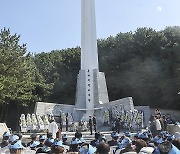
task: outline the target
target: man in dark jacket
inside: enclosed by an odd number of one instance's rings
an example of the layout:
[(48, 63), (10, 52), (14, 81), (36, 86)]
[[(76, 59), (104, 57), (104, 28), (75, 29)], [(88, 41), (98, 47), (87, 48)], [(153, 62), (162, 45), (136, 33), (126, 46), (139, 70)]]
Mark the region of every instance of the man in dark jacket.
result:
[(89, 117), (89, 125), (91, 136), (92, 134), (92, 120), (90, 115)]
[(93, 122), (94, 130), (96, 133), (96, 119), (95, 114), (93, 117)]

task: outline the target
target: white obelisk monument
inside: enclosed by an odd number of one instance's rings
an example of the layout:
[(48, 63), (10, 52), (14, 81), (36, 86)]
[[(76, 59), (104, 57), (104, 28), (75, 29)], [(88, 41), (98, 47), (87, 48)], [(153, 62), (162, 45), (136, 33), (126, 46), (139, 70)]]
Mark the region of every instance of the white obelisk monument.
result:
[(95, 4), (94, 0), (81, 0), (81, 38), (81, 70), (86, 70), (90, 69), (90, 70), (94, 69), (98, 69), (99, 71), (98, 61), (97, 44), (96, 29), (95, 10)]
[[(51, 103), (37, 102), (35, 109), (38, 114), (45, 115), (46, 108), (50, 108), (53, 114), (54, 115), (59, 116), (59, 110), (61, 110), (65, 113), (69, 113), (73, 115), (73, 119), (76, 123), (81, 120), (88, 120), (89, 116), (95, 114), (98, 122), (97, 124), (102, 124), (104, 112), (114, 111), (114, 109), (122, 109), (126, 111), (133, 111), (134, 109), (132, 97), (129, 97), (109, 102), (106, 83), (105, 76), (103, 72), (99, 72), (98, 56), (97, 43), (96, 31), (95, 8), (95, 0), (81, 0), (81, 68), (77, 77), (76, 98), (75, 105), (56, 104)], [(150, 117), (146, 115), (147, 119)], [(150, 109), (149, 112), (150, 114)]]
[(75, 114), (78, 120), (83, 116), (86, 120), (90, 115), (92, 116), (93, 115), (95, 110), (99, 110), (101, 108), (98, 108), (99, 103), (101, 104), (105, 102), (109, 102), (106, 85), (104, 73), (100, 72), (99, 71), (98, 57), (97, 42), (96, 29), (95, 8), (95, 1), (93, 0), (81, 0), (81, 69), (79, 72), (77, 82), (76, 103), (76, 110), (78, 115)]
[[(89, 115), (93, 115), (94, 101), (93, 96), (94, 92), (93, 85), (93, 69), (95, 69), (99, 70), (98, 62), (97, 45), (96, 29), (95, 10), (95, 4), (94, 0), (81, 0), (81, 44), (81, 70), (85, 70), (86, 72), (86, 78), (89, 78), (89, 81), (87, 82), (86, 93), (86, 106), (87, 110), (86, 112), (87, 116)], [(90, 97), (89, 95), (90, 93)]]

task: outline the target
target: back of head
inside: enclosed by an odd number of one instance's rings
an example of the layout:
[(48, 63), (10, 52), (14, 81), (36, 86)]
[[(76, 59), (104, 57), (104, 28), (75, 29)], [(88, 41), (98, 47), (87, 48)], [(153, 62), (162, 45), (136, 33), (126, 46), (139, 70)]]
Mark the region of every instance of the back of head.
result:
[(75, 138), (81, 139), (80, 138), (82, 137), (82, 133), (79, 131), (78, 130), (75, 134)]
[(161, 154), (165, 154), (169, 152), (171, 150), (172, 146), (171, 142), (167, 141), (164, 142), (158, 145), (159, 150)]
[(110, 150), (110, 146), (106, 143), (105, 142), (101, 142), (97, 147), (96, 153), (99, 154), (108, 154)]
[(95, 138), (96, 140), (99, 139), (100, 135), (100, 132), (96, 132), (95, 134)]
[(143, 147), (147, 147), (147, 143), (143, 140), (141, 139), (139, 139), (135, 141), (136, 149), (136, 151), (138, 154)]
[(64, 150), (64, 147), (60, 146), (52, 145), (51, 148), (51, 152), (55, 154), (63, 154)]
[(22, 142), (17, 141), (13, 143), (9, 146), (10, 153), (17, 154), (15, 153), (20, 154), (21, 152), (24, 148), (22, 144), (20, 143)]
[(37, 136), (37, 135), (38, 134), (34, 133), (30, 135), (30, 137), (32, 140), (36, 140)]

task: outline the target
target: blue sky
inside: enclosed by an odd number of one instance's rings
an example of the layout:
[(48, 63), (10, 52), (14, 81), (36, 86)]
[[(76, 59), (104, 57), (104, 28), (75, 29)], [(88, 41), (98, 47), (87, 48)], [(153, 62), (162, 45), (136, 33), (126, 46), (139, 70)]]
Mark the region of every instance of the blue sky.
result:
[[(20, 38), (20, 43), (27, 43), (27, 48), (29, 52), (34, 53), (45, 52), (49, 52), (56, 49), (62, 49), (80, 46), (81, 34), (81, 18), (80, 20), (81, 12), (81, 0), (0, 0), (0, 30), (4, 27), (9, 28), (12, 34), (16, 33), (22, 36)], [(140, 27), (149, 27), (153, 28), (157, 30), (161, 30), (168, 26), (180, 26), (180, 0), (96, 0), (96, 15), (97, 37), (100, 38), (106, 38), (111, 35), (115, 36), (117, 33), (122, 32), (134, 31)]]

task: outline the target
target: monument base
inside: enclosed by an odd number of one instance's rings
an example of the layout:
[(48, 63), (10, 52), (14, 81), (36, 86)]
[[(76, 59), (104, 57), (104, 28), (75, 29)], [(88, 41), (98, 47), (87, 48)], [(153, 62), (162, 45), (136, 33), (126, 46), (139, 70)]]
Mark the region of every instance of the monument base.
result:
[[(82, 108), (77, 108), (77, 106), (75, 105), (69, 105), (52, 103), (40, 102), (36, 102), (35, 109), (34, 113), (41, 116), (46, 115), (52, 115), (56, 117), (58, 117), (63, 113), (65, 116), (68, 112), (68, 114), (71, 114), (74, 120), (74, 121), (78, 122), (82, 120), (82, 119), (86, 119), (86, 121), (88, 116), (89, 118), (89, 115), (85, 115), (88, 109)], [(104, 117), (104, 113), (108, 111), (110, 116), (113, 116), (114, 112), (119, 112), (119, 114), (122, 112), (132, 110), (134, 110), (134, 107), (132, 97), (129, 97), (125, 98), (110, 102), (102, 104), (100, 104), (95, 108), (91, 109), (94, 111), (94, 115), (96, 115), (96, 120), (102, 123), (103, 123)], [(112, 115), (111, 114), (112, 112)], [(87, 118), (84, 118), (85, 117)]]

